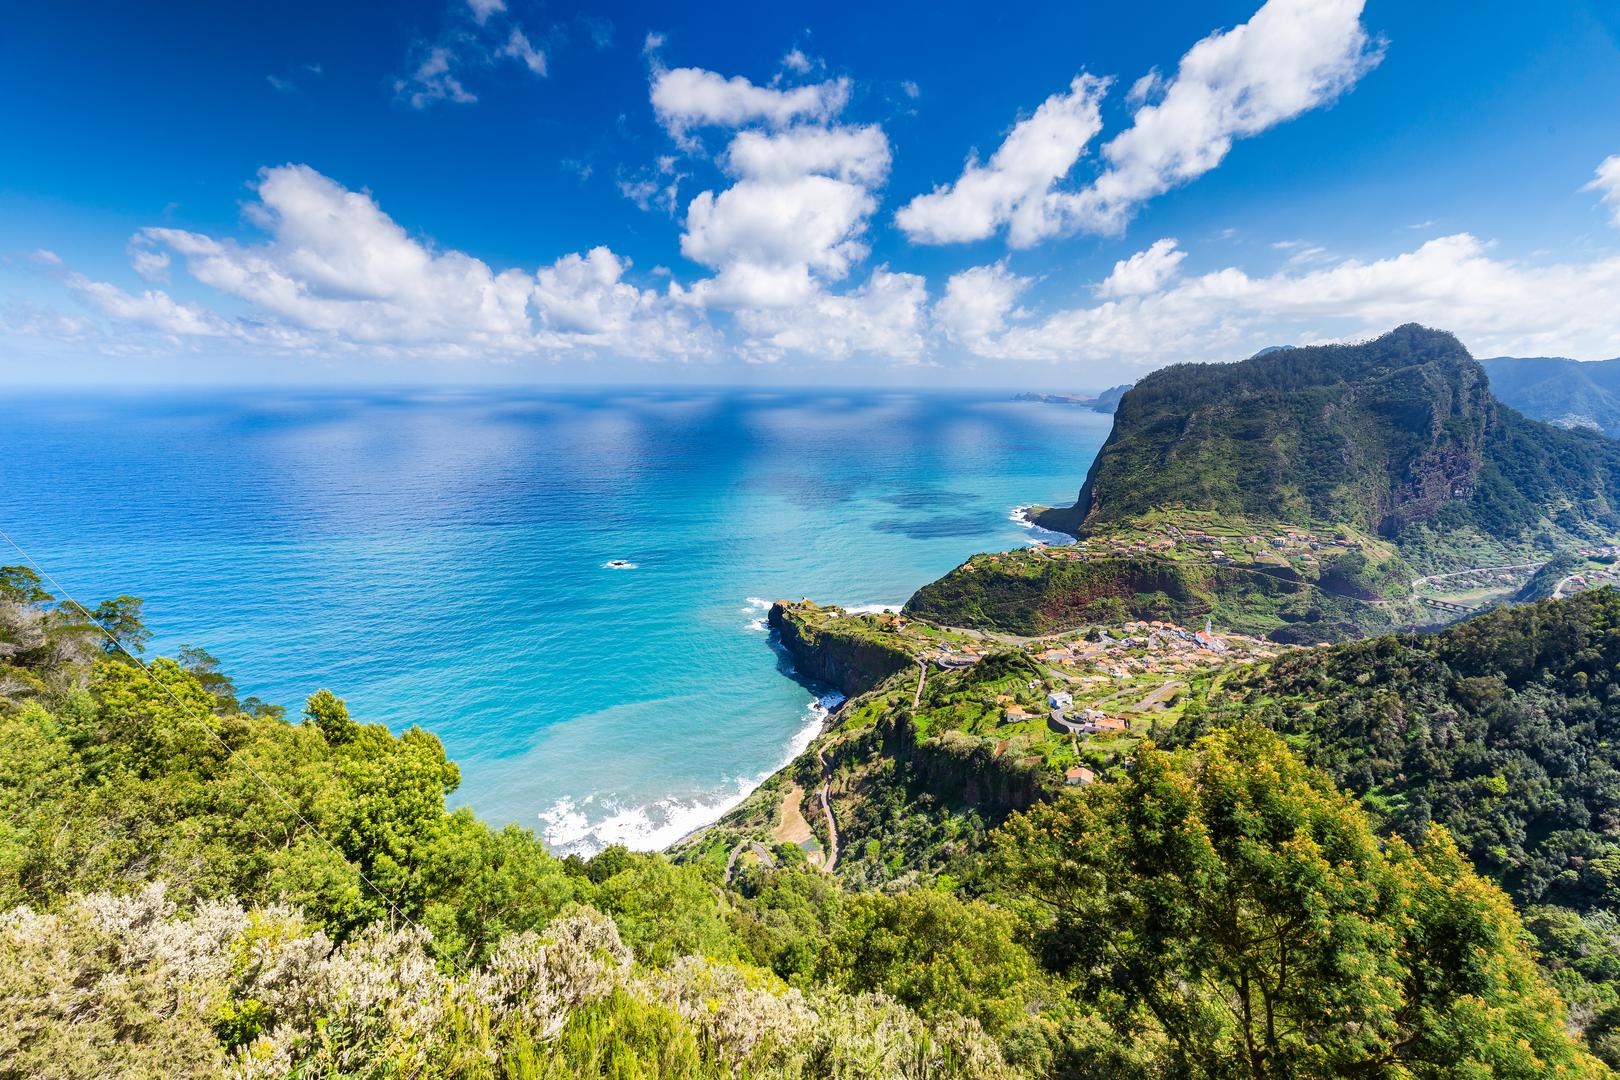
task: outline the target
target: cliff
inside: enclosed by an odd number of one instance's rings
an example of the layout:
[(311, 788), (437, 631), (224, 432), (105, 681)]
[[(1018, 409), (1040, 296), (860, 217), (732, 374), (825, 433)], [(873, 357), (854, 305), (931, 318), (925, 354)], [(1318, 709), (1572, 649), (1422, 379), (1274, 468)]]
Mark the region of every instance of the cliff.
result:
[(865, 692), (896, 673), (915, 666), (915, 647), (884, 630), (884, 616), (851, 616), (838, 607), (824, 607), (808, 602), (776, 601), (768, 612), (767, 623), (777, 634), (800, 676), (835, 687), (849, 697)]
[(1120, 400), (1113, 431), (1094, 462), (1074, 506), (1045, 511), (1035, 518), (1041, 526), (1080, 535), (1154, 511), (1181, 508), (1297, 524), (1340, 523), (1398, 542), (1428, 530), (1468, 529), (1503, 540), (1550, 531), (1565, 537), (1588, 537), (1620, 526), (1612, 498), (1620, 488), (1620, 444), (1527, 419), (1493, 399), (1484, 370), (1452, 334), (1408, 324), (1364, 344), (1274, 350), (1234, 364), (1182, 364), (1164, 368), (1142, 380)]

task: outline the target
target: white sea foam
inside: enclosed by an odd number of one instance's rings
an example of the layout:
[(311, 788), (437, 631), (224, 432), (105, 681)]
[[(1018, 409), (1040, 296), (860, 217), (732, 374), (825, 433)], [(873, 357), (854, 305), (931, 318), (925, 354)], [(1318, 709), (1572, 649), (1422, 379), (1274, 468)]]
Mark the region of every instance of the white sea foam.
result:
[(746, 627), (749, 631), (764, 633), (769, 631), (765, 616), (759, 613), (768, 611), (772, 605), (771, 601), (756, 597), (748, 597), (745, 601), (745, 606), (741, 609), (743, 614), (753, 617), (747, 622)]
[(1030, 532), (1028, 543), (1032, 545), (1052, 546), (1073, 544), (1076, 539), (1068, 534), (1038, 526), (1029, 516), (1030, 505), (1021, 505), (1013, 508), (1009, 514), (1009, 520)]
[(615, 559), (602, 564), (602, 569), (615, 570), (634, 570), (639, 568), (638, 564), (620, 559)]
[(539, 814), (540, 834), (555, 854), (589, 856), (617, 843), (638, 851), (662, 850), (694, 831), (714, 822), (741, 802), (770, 775), (802, 753), (820, 732), (828, 716), (845, 698), (839, 693), (829, 692), (806, 705), (807, 722), (793, 735), (779, 764), (753, 777), (724, 780), (715, 791), (693, 799), (664, 798), (645, 805), (627, 806), (591, 795), (577, 801), (565, 795)]

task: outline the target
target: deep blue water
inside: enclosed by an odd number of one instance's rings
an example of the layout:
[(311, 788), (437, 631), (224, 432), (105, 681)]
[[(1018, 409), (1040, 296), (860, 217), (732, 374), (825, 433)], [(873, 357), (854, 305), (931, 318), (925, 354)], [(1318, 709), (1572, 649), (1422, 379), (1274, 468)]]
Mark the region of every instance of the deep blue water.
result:
[(195, 643), (218, 655), (242, 692), (285, 705), (294, 717), (308, 693), (325, 685), (346, 698), (357, 719), (432, 729), (463, 769), (458, 799), (490, 819), (532, 825), (558, 848), (589, 849), (614, 841), (659, 847), (715, 816), (805, 744), (816, 722), (811, 695), (779, 671), (761, 622), (765, 600), (786, 596), (849, 604), (895, 604), (975, 551), (1026, 544), (1031, 534), (1009, 518), (1018, 504), (1071, 502), (1111, 418), (1068, 407), (1008, 401), (1005, 395), (796, 392), (273, 392), (197, 396), (13, 396), (0, 400), (0, 524), (78, 599), (91, 604), (120, 592), (144, 596), (156, 652)]

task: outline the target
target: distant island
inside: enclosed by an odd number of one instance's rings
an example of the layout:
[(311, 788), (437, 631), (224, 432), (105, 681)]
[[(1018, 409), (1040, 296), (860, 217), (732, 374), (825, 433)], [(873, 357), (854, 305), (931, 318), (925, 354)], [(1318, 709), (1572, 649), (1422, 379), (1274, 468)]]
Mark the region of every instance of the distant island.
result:
[(1130, 388), (1132, 384), (1123, 384), (1108, 389), (1097, 395), (1065, 393), (1023, 392), (1014, 396), (1014, 401), (1057, 404), (1087, 407), (1098, 413), (1111, 414), (1115, 412), (1119, 401)]

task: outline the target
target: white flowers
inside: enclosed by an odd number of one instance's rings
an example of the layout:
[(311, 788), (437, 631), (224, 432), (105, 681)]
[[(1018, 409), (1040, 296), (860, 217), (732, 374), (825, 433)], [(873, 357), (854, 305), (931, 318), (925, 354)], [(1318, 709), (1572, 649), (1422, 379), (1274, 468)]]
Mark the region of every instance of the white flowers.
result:
[(612, 919), (589, 907), (571, 907), (540, 932), (517, 933), (502, 942), (484, 963), (464, 973), (450, 972), (434, 960), (425, 930), (372, 925), (338, 948), (286, 906), (247, 910), (233, 902), (207, 902), (186, 914), (156, 884), (130, 896), (78, 896), (52, 914), (20, 907), (0, 917), (0, 1058), (28, 1075), (77, 1076), (121, 1075), (269, 1080), (297, 1075), (484, 1076), (518, 1046), (547, 1055), (580, 1009), (630, 1001), (671, 1012), (724, 1067), (764, 1079), (1014, 1077), (993, 1043), (973, 1021), (930, 1023), (883, 995), (793, 990), (767, 971), (688, 956), (658, 970), (637, 969)]

